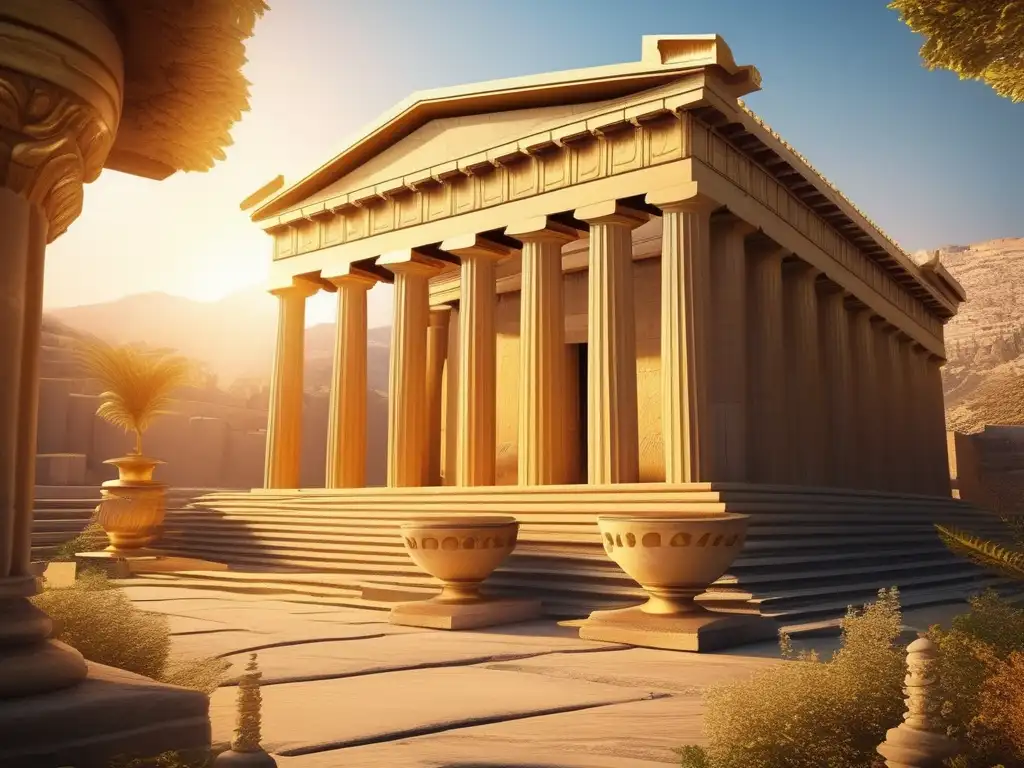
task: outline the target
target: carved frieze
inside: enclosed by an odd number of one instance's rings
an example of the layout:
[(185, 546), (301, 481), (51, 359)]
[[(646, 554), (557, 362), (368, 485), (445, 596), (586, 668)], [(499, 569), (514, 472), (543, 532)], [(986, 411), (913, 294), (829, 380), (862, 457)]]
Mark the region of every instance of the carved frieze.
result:
[(101, 119), (94, 107), (67, 91), (46, 81), (4, 68), (0, 68), (0, 184), (40, 206), (49, 222), (48, 243), (61, 235), (82, 211), (83, 185), (97, 178), (113, 143), (114, 135), (109, 125)]

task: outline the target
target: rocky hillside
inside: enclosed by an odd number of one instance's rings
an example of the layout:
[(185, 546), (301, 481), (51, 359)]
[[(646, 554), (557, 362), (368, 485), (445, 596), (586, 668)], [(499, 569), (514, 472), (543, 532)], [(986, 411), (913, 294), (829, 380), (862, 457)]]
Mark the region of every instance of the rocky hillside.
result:
[(1024, 373), (1024, 238), (1006, 238), (965, 246), (951, 246), (941, 249), (943, 265), (964, 285), (969, 301), (961, 306), (958, 316), (946, 327), (947, 363), (944, 374), (947, 409), (950, 426), (965, 431), (976, 431), (986, 423), (1020, 423), (1024, 416), (1014, 404), (1018, 378)]

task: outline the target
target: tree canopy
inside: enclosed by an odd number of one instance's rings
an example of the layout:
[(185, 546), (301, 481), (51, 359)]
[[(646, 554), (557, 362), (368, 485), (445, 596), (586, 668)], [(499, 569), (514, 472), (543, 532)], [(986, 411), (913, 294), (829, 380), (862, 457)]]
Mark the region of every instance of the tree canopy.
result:
[(926, 37), (920, 53), (926, 67), (930, 69), (943, 68), (953, 71), (963, 79), (981, 80), (991, 86), (998, 94), (1016, 102), (1024, 101), (1024, 0), (892, 0), (888, 7), (899, 12), (902, 19), (912, 31)]

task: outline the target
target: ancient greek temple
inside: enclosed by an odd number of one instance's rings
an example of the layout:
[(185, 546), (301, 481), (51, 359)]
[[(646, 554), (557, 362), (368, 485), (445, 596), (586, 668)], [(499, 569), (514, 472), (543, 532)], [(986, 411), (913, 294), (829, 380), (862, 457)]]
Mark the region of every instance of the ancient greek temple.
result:
[(740, 99), (761, 87), (757, 69), (737, 64), (718, 36), (645, 37), (640, 62), (484, 83), (417, 94), (378, 121), (359, 141), (306, 178), (259, 205), (252, 217), (273, 237), (273, 282), (280, 309), (268, 436), (266, 488), (299, 486), (304, 310), (306, 298), (320, 290), (337, 292), (339, 316), (326, 462), (328, 488), (357, 488), (365, 485), (367, 295), (378, 282), (394, 282), (387, 481), (389, 487), (746, 483), (949, 496), (940, 367), (944, 361), (943, 326), (966, 296), (939, 264), (919, 266), (796, 152), (746, 109)]

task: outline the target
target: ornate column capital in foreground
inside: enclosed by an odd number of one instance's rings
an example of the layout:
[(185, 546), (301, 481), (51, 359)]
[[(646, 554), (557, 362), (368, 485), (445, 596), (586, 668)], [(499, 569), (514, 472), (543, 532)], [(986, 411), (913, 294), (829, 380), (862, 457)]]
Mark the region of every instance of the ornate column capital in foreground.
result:
[(124, 68), (120, 45), (99, 3), (80, 3), (69, 0), (51, 0), (46, 3), (15, 3), (0, 15), (0, 163), (0, 184), (41, 208), (48, 223), (47, 242), (52, 242), (77, 218), (82, 209), (83, 185), (97, 179), (112, 147), (120, 119), (124, 85)]

